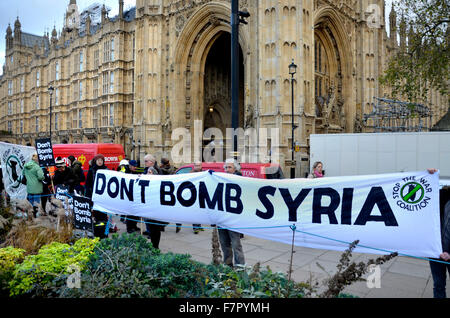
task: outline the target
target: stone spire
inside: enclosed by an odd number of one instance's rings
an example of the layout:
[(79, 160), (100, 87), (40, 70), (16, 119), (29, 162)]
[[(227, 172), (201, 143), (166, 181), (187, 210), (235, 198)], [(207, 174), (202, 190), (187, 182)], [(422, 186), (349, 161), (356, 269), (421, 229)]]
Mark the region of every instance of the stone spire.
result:
[(86, 19), (85, 26), (86, 27), (85, 31), (87, 36), (89, 36), (90, 35), (91, 21), (92, 23), (91, 19), (90, 14), (88, 14)]
[(13, 41), (12, 30), (10, 25), (9, 23), (6, 32), (6, 49), (11, 49), (13, 45)]
[(105, 5), (103, 5), (101, 15), (101, 23), (104, 24), (106, 23), (107, 19), (107, 11)]
[(119, 19), (123, 19), (124, 15), (123, 17), (124, 7), (124, 0), (119, 0)]
[(389, 15), (390, 31), (390, 38), (393, 45), (397, 44), (397, 16), (394, 5), (394, 2), (392, 2), (392, 4), (391, 11)]
[(19, 17), (17, 17), (17, 18), (14, 25), (14, 43), (19, 44), (20, 46), (21, 42), (21, 24), (19, 20)]
[(405, 50), (406, 46), (406, 22), (404, 16), (402, 15), (399, 27), (400, 41), (400, 46), (401, 50)]
[(51, 43), (53, 47), (55, 47), (58, 41), (57, 36), (56, 26), (55, 25), (52, 31)]

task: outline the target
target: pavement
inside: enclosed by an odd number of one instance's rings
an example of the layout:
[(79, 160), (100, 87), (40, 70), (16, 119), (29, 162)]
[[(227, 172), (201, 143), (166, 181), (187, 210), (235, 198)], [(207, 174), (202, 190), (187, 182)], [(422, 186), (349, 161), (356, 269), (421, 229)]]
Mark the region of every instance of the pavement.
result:
[[(344, 289), (343, 293), (363, 298), (433, 298), (433, 282), (428, 261), (409, 257), (398, 256), (384, 264), (380, 265), (380, 285), (368, 287), (367, 281), (356, 282)], [(324, 287), (323, 281), (333, 275), (336, 271), (342, 252), (294, 246), (291, 278), (297, 282), (306, 282), (312, 285), (319, 283), (316, 294), (320, 294)], [(182, 254), (190, 254), (194, 260), (207, 264), (212, 263), (212, 246), (211, 241), (212, 229), (207, 228), (195, 235), (189, 225), (183, 225), (180, 232), (176, 233), (175, 224), (169, 224), (161, 234), (160, 249), (163, 253), (171, 252)], [(245, 235), (241, 242), (244, 250), (246, 265), (252, 266), (259, 261), (262, 269), (268, 266), (274, 272), (288, 273), (291, 256), (291, 245), (262, 239)], [(374, 259), (381, 255), (353, 253), (352, 260), (357, 263)], [(114, 220), (121, 234), (126, 232), (125, 225), (115, 216)], [(447, 297), (450, 297), (450, 280), (447, 274)], [(366, 274), (363, 278), (374, 277), (376, 272)]]

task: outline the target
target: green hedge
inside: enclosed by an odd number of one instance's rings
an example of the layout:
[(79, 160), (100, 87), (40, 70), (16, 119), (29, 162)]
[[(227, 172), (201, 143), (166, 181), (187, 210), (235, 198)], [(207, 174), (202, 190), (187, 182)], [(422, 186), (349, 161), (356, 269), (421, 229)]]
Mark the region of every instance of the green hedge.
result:
[[(134, 234), (115, 235), (111, 238), (99, 241), (83, 239), (78, 241), (72, 246), (65, 244), (55, 243), (42, 247), (38, 255), (27, 256), (22, 263), (16, 262), (9, 267), (14, 276), (9, 285), (11, 295), (23, 297), (102, 298), (128, 298), (132, 297), (149, 298), (192, 297), (303, 297), (304, 291), (301, 285), (289, 282), (283, 273), (274, 273), (269, 269), (261, 270), (258, 264), (252, 268), (242, 267), (233, 269), (223, 265), (206, 265), (191, 259), (190, 255), (163, 253), (153, 248), (151, 243), (142, 236)], [(80, 270), (78, 273), (68, 270), (71, 264), (77, 264)], [(67, 281), (78, 280), (80, 288), (74, 288)]]

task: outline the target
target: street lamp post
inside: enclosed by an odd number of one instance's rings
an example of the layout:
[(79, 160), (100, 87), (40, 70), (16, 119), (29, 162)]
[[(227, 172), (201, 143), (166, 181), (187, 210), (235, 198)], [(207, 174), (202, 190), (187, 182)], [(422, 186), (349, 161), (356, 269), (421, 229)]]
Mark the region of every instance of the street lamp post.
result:
[(294, 131), (296, 127), (294, 125), (294, 76), (296, 72), (297, 66), (294, 62), (294, 60), (292, 60), (292, 62), (289, 66), (289, 73), (291, 76), (291, 100), (292, 114), (291, 118), (292, 124), (292, 147), (291, 152), (292, 150), (291, 157), (291, 161), (292, 159), (291, 166), (291, 179), (295, 179), (295, 175), (294, 154), (295, 149), (294, 140)]
[(49, 131), (50, 135), (50, 141), (52, 137), (52, 97), (54, 90), (53, 86), (50, 86), (48, 89), (49, 94), (50, 98), (50, 105), (49, 109), (50, 113), (50, 122), (49, 120), (50, 127)]
[(233, 157), (237, 160), (238, 152), (238, 137), (235, 133), (239, 125), (239, 24), (249, 24), (245, 19), (250, 17), (250, 13), (247, 11), (239, 11), (239, 0), (231, 0), (231, 49), (231, 123), (233, 131)]

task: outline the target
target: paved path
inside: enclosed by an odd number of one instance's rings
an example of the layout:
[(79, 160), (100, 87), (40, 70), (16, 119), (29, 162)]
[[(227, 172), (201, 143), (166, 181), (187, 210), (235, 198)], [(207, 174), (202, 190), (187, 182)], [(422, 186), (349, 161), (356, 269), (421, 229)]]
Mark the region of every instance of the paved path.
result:
[[(343, 292), (363, 298), (433, 298), (433, 283), (428, 262), (424, 260), (406, 257), (397, 257), (381, 266), (381, 288), (368, 288), (366, 282), (357, 282), (347, 287)], [(336, 266), (339, 262), (342, 252), (307, 248), (294, 246), (292, 279), (298, 282), (321, 282), (337, 271)], [(174, 224), (170, 224), (161, 235), (160, 248), (162, 252), (169, 252), (191, 255), (193, 259), (207, 264), (212, 263), (211, 241), (212, 229), (206, 229), (198, 234), (194, 234), (192, 228), (183, 227), (180, 232), (176, 233)], [(245, 235), (245, 237), (241, 240), (247, 265), (253, 265), (259, 261), (262, 267), (269, 266), (273, 272), (279, 271), (287, 274), (291, 255), (291, 245), (261, 239)], [(370, 254), (353, 253), (353, 259), (356, 263), (380, 256)], [(125, 232), (125, 225), (117, 219), (116, 223), (119, 229), (119, 233)], [(447, 296), (450, 297), (450, 280), (447, 278)]]

